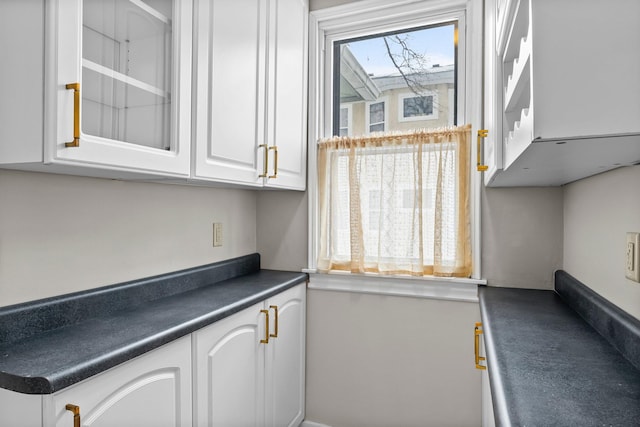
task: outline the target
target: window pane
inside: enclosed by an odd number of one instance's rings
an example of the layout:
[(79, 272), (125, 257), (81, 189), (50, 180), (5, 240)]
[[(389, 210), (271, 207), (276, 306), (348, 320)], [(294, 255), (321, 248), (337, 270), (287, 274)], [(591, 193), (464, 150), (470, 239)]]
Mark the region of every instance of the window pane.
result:
[(433, 114), (433, 96), (421, 96), (408, 98), (403, 99), (403, 117), (412, 117), (429, 115)]
[[(336, 65), (339, 78), (334, 88), (335, 111), (333, 129), (336, 136), (344, 129), (343, 112), (339, 104), (348, 103), (352, 108), (352, 119), (349, 125), (349, 133), (354, 136), (365, 135), (371, 132), (388, 131), (402, 131), (415, 129), (444, 127), (455, 123), (456, 97), (456, 49), (455, 34), (457, 30), (457, 21), (443, 24), (391, 33), (373, 35), (356, 39), (336, 42), (334, 52)], [(448, 96), (453, 91), (453, 97)]]
[(384, 122), (384, 103), (378, 103), (370, 105), (370, 123), (377, 123)]

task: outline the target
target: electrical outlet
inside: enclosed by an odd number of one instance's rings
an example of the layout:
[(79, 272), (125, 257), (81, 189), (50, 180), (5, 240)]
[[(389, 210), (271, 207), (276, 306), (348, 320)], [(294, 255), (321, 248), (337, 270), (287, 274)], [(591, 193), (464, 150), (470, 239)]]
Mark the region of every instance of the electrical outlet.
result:
[(213, 223), (213, 246), (215, 247), (219, 247), (223, 245), (223, 234), (222, 223)]
[(627, 242), (626, 251), (626, 263), (625, 276), (629, 279), (640, 283), (640, 233), (636, 232), (628, 232), (626, 242)]

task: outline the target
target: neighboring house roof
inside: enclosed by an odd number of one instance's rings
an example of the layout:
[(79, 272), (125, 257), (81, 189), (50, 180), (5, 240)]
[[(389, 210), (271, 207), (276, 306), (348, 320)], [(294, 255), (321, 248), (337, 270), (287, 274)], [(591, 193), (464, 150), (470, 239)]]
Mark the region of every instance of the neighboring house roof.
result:
[[(373, 101), (379, 98), (382, 92), (393, 89), (406, 88), (407, 84), (401, 73), (396, 73), (384, 76), (372, 76), (368, 74), (350, 50), (347, 44), (340, 45), (340, 98), (341, 102)], [(447, 65), (443, 66), (435, 65), (431, 68), (422, 73), (418, 73), (409, 76), (422, 86), (447, 83), (454, 84), (454, 65)]]
[[(454, 73), (455, 69), (454, 65), (448, 65), (444, 66), (434, 65), (433, 67), (426, 70), (424, 72), (407, 75), (412, 79), (422, 86), (426, 86), (438, 84), (454, 83)], [(399, 73), (385, 76), (375, 76), (371, 78), (375, 84), (380, 90), (382, 92), (393, 89), (407, 88), (407, 84), (404, 78)]]
[(371, 101), (377, 99), (380, 94), (380, 90), (373, 81), (349, 49), (347, 45), (342, 45), (340, 48), (340, 98), (342, 102)]

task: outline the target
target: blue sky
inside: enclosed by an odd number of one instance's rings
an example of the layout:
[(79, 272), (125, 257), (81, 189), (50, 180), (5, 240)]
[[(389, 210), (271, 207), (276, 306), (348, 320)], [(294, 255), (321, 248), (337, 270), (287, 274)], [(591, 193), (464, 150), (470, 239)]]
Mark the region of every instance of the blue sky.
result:
[[(411, 49), (425, 55), (429, 69), (433, 64), (446, 65), (454, 64), (454, 46), (453, 42), (454, 28), (453, 24), (405, 33), (409, 35), (407, 42)], [(398, 73), (388, 56), (384, 42), (381, 37), (353, 42), (348, 44), (351, 51), (368, 73), (378, 76)]]

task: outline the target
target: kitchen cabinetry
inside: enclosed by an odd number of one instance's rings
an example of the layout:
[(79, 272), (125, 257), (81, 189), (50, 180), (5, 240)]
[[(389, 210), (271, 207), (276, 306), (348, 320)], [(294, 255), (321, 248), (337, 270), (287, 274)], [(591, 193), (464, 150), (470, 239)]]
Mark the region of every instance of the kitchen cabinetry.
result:
[[(2, 420), (13, 427), (33, 427), (39, 425), (46, 427), (101, 426), (147, 426), (162, 427), (191, 425), (192, 416), (191, 393), (191, 342), (189, 337), (185, 337), (164, 346), (54, 394), (41, 396), (20, 394), (2, 390)], [(74, 408), (78, 412), (81, 424), (74, 424)]]
[(489, 380), (489, 374), (486, 362), (486, 354), (482, 327), (482, 323), (476, 323), (474, 330), (475, 363), (476, 369), (481, 370), (481, 385), (482, 427), (495, 427), (495, 421), (491, 391)]
[(224, 426), (298, 426), (304, 417), (304, 403), (305, 285), (299, 285), (280, 294), (233, 315), (195, 333), (193, 346), (195, 353), (195, 425)]
[(195, 6), (196, 99), (195, 104), (195, 154), (192, 173), (194, 179), (249, 185), (304, 190), (306, 179), (306, 110), (307, 32), (308, 4), (306, 0), (223, 0), (214, 2), (197, 0)]
[(190, 146), (192, 7), (190, 0), (85, 0), (60, 0), (41, 2), (3, 2), (0, 8), (0, 38), (19, 42), (4, 44), (1, 86), (3, 94), (0, 109), (4, 121), (0, 134), (0, 163), (9, 168), (121, 178), (143, 178), (157, 176), (189, 176)]
[(636, 25), (640, 10), (640, 4), (632, 0), (621, 0), (605, 3), (595, 0), (579, 2), (559, 2), (523, 0), (493, 0), (488, 2), (486, 19), (494, 19), (486, 27), (488, 43), (495, 40), (496, 53), (487, 47), (487, 90), (490, 94), (485, 119), (496, 135), (487, 140), (484, 153), (489, 169), (485, 175), (485, 184), (500, 186), (533, 185), (558, 185), (621, 166), (633, 164), (640, 160), (640, 100), (636, 95), (640, 90), (640, 56), (628, 54), (640, 50), (640, 28)]

